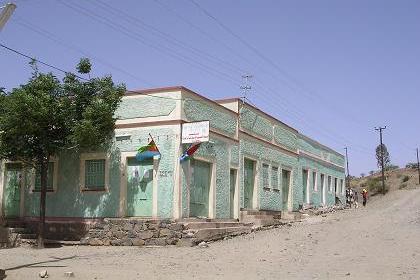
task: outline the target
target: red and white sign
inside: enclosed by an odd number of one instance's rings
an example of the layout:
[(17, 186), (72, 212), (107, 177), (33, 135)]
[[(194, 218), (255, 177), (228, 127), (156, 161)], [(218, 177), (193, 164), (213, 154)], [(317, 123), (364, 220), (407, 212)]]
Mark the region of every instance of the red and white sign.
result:
[(182, 126), (182, 140), (181, 138), (182, 143), (191, 143), (204, 142), (208, 142), (209, 140), (209, 121), (201, 121), (199, 122), (183, 123)]

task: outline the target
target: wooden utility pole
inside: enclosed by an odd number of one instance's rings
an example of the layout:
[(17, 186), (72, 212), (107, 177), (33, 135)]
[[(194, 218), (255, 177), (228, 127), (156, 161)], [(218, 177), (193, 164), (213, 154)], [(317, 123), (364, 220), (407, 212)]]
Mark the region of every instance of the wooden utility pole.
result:
[(420, 185), (420, 169), (419, 154), (419, 148), (416, 148), (417, 159), (417, 163), (418, 177), (418, 182)]
[(382, 137), (382, 130), (385, 130), (386, 128), (386, 126), (382, 127), (375, 128), (375, 130), (379, 131), (380, 135), (380, 145), (381, 159), (381, 163), (382, 181), (382, 193), (385, 194), (385, 183), (384, 158), (383, 144)]
[(345, 147), (346, 157), (347, 174), (347, 188), (350, 188), (350, 179), (349, 168), (348, 153), (348, 149), (349, 148)]

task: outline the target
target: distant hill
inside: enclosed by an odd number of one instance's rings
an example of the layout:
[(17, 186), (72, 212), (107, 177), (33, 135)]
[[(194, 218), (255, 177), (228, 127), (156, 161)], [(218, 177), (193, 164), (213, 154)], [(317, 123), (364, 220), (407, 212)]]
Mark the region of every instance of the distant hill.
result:
[[(385, 172), (385, 179), (386, 191), (392, 191), (400, 189), (410, 189), (419, 187), (418, 182), (418, 174), (416, 169), (400, 168), (402, 169), (396, 169)], [(366, 188), (371, 196), (381, 192), (382, 188), (381, 173), (380, 171), (371, 175), (363, 177), (355, 178), (351, 179), (351, 187), (359, 190)]]

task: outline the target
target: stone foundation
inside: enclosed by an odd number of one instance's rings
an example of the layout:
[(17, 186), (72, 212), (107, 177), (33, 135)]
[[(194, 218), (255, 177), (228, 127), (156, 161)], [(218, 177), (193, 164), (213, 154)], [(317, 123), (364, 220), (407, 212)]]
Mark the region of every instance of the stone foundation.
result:
[(103, 246), (141, 246), (145, 245), (148, 246), (153, 245), (158, 246), (184, 244), (186, 240), (181, 240), (188, 237), (188, 235), (184, 230), (184, 225), (170, 220), (155, 220), (133, 219), (120, 219), (106, 218), (104, 221), (91, 226), (91, 228), (86, 236), (80, 240), (82, 245)]

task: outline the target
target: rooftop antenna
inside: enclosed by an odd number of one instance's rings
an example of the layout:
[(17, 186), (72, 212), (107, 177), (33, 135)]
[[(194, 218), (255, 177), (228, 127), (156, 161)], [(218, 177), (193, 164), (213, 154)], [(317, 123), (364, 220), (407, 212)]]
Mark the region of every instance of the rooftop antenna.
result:
[(244, 85), (240, 86), (243, 92), (243, 97), (242, 95), (243, 103), (244, 103), (247, 98), (247, 95), (248, 93), (251, 89), (252, 88), (249, 83), (250, 79), (253, 78), (253, 75), (251, 75), (245, 74), (247, 75), (242, 75), (243, 81), (244, 81)]

